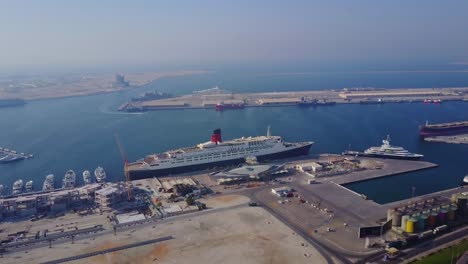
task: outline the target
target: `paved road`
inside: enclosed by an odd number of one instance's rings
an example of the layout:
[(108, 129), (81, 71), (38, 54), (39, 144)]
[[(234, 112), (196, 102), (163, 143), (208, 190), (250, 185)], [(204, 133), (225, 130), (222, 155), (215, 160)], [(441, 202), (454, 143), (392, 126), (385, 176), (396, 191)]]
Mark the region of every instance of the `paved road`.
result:
[(45, 262), (42, 264), (55, 264), (67, 262), (81, 259), (90, 257), (104, 254), (112, 252), (131, 248), (145, 245), (164, 241), (169, 240), (174, 238), (171, 236), (165, 236), (167, 237), (162, 237), (160, 238), (143, 241), (135, 243), (117, 247), (112, 248), (93, 252), (83, 254), (56, 260)]

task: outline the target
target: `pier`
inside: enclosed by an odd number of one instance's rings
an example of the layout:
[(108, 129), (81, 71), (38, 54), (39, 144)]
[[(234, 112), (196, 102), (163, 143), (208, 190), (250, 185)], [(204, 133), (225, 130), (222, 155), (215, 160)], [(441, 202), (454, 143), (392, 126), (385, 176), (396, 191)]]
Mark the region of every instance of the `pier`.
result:
[[(197, 93), (164, 99), (144, 101), (131, 101), (123, 104), (119, 107), (118, 111), (132, 111), (190, 109), (214, 109), (216, 104), (220, 103), (233, 102), (242, 103), (244, 107), (289, 106), (314, 106), (319, 107), (337, 104), (352, 104), (357, 103), (365, 104), (376, 103), (380, 104), (387, 103), (415, 103), (438, 104), (447, 101), (468, 101), (468, 87), (457, 87), (453, 88), (421, 88), (383, 89), (372, 88), (360, 89), (324, 90), (310, 91), (275, 92), (259, 93), (229, 93), (225, 92), (221, 93), (217, 90), (212, 93)], [(306, 103), (315, 101), (327, 102), (329, 103)]]

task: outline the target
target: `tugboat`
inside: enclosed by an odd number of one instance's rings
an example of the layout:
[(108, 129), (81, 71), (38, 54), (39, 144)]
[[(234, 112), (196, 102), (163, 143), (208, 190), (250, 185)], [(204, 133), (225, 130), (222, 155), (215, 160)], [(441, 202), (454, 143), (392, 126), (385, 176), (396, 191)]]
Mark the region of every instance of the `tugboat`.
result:
[(104, 181), (106, 178), (106, 174), (103, 168), (99, 166), (95, 169), (94, 173), (96, 178), (96, 181), (99, 183), (104, 182)]
[(50, 191), (54, 189), (54, 175), (52, 174), (48, 174), (50, 175), (47, 175), (45, 180), (43, 184), (43, 191)]
[(33, 190), (33, 181), (32, 180), (28, 181), (25, 185), (25, 192), (32, 192)]
[(13, 186), (13, 190), (12, 194), (14, 195), (21, 194), (23, 191), (23, 182), (22, 180), (18, 180), (14, 182)]
[(68, 170), (65, 174), (63, 181), (62, 188), (71, 188), (75, 187), (76, 181), (76, 175), (74, 171), (72, 170)]
[(91, 175), (90, 171), (86, 170), (84, 171), (83, 172), (83, 180), (85, 184), (89, 184), (92, 183)]
[(414, 160), (419, 160), (424, 156), (420, 154), (411, 153), (401, 147), (395, 146), (390, 145), (390, 138), (388, 135), (387, 138), (381, 142), (384, 143), (379, 147), (371, 147), (367, 149), (363, 152), (355, 151), (346, 151), (341, 154), (345, 155), (358, 156), (370, 157), (383, 158), (395, 159)]

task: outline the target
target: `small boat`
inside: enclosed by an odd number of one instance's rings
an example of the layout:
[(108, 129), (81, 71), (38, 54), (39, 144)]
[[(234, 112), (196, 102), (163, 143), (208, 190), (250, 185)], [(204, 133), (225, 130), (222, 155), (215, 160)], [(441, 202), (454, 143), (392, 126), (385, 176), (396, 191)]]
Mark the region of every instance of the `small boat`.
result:
[(25, 185), (25, 192), (32, 192), (33, 190), (33, 181), (32, 180), (28, 181)]
[(18, 180), (14, 182), (13, 186), (13, 190), (12, 194), (14, 195), (21, 194), (23, 191), (23, 182), (22, 180)]
[(92, 183), (92, 180), (90, 171), (86, 170), (84, 171), (83, 172), (83, 178), (84, 184), (88, 184)]
[(462, 184), (464, 185), (468, 185), (468, 175), (466, 175), (463, 180)]
[(3, 186), (5, 185), (0, 184), (0, 196), (1, 196), (3, 192), (5, 187)]
[(95, 169), (94, 173), (96, 178), (96, 181), (99, 183), (104, 182), (104, 181), (106, 178), (106, 174), (103, 168), (99, 166)]
[(76, 175), (74, 171), (72, 170), (68, 170), (65, 174), (63, 181), (62, 188), (74, 188), (76, 184)]
[(45, 180), (43, 184), (43, 191), (49, 191), (54, 189), (54, 175), (52, 174), (48, 174), (50, 175), (47, 175)]

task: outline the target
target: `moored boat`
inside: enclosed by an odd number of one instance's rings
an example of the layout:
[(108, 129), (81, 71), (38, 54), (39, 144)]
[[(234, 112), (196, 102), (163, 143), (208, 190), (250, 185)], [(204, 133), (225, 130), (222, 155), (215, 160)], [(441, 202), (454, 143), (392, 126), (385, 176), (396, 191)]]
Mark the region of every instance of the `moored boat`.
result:
[(84, 184), (88, 184), (92, 183), (92, 180), (90, 171), (86, 170), (84, 171), (83, 172), (83, 178)]
[(71, 188), (75, 187), (76, 183), (76, 175), (74, 171), (72, 170), (68, 170), (65, 174), (63, 179), (62, 188)]
[(48, 174), (50, 175), (47, 175), (43, 184), (43, 191), (49, 191), (54, 189), (54, 175), (52, 174)]
[(106, 178), (106, 173), (104, 169), (102, 167), (98, 166), (95, 170), (94, 172), (96, 179), (97, 182), (100, 183), (104, 182)]
[(355, 151), (346, 151), (342, 153), (343, 155), (358, 156), (370, 157), (383, 158), (396, 159), (415, 160), (419, 160), (424, 156), (421, 154), (411, 153), (402, 147), (390, 145), (390, 138), (388, 135), (387, 138), (382, 141), (383, 144), (379, 147), (371, 147), (367, 149), (363, 152)]
[(13, 192), (11, 193), (14, 195), (21, 194), (23, 191), (23, 182), (20, 178), (20, 180), (15, 181), (12, 188)]

